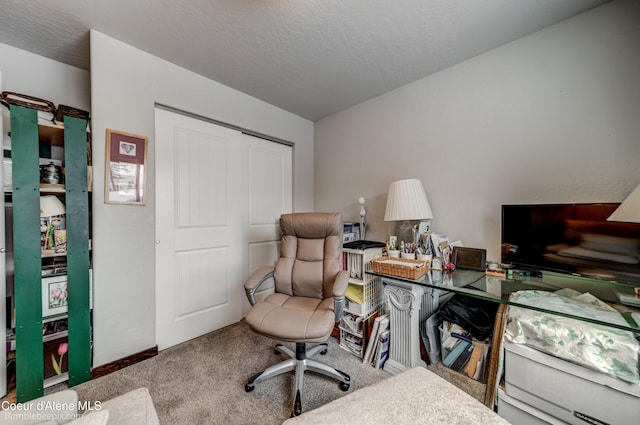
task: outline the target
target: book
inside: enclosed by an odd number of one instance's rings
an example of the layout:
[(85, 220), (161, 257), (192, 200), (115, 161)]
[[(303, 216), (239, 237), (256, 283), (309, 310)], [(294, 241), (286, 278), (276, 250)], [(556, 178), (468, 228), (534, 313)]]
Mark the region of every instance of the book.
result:
[(466, 368), (465, 371), (469, 378), (473, 378), (476, 372), (477, 367), (479, 362), (480, 362), (483, 351), (484, 344), (480, 343), (476, 343)]
[(390, 331), (388, 329), (383, 332), (379, 334), (374, 365), (376, 369), (380, 369), (384, 364), (387, 358), (389, 353)]
[(451, 367), (455, 360), (471, 345), (468, 341), (460, 340), (451, 351), (447, 355), (443, 360), (443, 364), (447, 367)]
[(451, 364), (450, 368), (457, 371), (462, 371), (468, 363), (474, 349), (473, 343), (469, 343), (467, 346), (460, 354)]
[(376, 343), (378, 336), (380, 332), (385, 330), (388, 326), (389, 322), (388, 314), (384, 314), (377, 317), (374, 321), (372, 331), (368, 341), (365, 353), (363, 357), (363, 364), (371, 364), (375, 350)]
[(369, 316), (369, 317), (363, 320), (363, 328), (362, 332), (363, 338), (363, 349), (365, 349), (371, 337), (372, 330), (375, 319), (378, 317), (378, 312), (373, 311), (375, 312)]

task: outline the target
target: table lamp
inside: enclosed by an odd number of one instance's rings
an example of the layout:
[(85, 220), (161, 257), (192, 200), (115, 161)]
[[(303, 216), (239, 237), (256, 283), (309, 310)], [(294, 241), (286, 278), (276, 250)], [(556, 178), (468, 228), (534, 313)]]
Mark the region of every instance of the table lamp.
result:
[(607, 221), (629, 222), (640, 223), (640, 184), (607, 219)]
[[(402, 233), (409, 231), (412, 227), (409, 221), (428, 220), (433, 219), (433, 214), (423, 187), (421, 180), (417, 179), (405, 179), (393, 182), (390, 186), (385, 210), (384, 221), (402, 221), (403, 223), (400, 227)], [(415, 239), (415, 234), (413, 234), (411, 239)], [(417, 241), (413, 240), (414, 244)]]
[[(636, 223), (640, 223), (640, 184), (634, 190), (607, 219), (607, 221), (625, 222)], [(634, 287), (634, 294), (630, 294), (616, 290), (619, 301), (623, 304), (635, 306), (640, 306), (640, 287)]]
[(55, 195), (40, 196), (40, 217), (46, 220), (46, 226), (43, 250), (47, 250), (53, 248), (53, 242), (54, 218), (63, 216), (66, 213), (65, 206)]

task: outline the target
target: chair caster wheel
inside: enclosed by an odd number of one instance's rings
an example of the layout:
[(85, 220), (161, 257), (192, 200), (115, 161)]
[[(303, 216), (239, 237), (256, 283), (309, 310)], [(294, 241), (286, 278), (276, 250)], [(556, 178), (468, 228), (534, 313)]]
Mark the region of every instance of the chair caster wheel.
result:
[(276, 355), (280, 355), (282, 354), (279, 350), (275, 349), (274, 348), (274, 352)]
[(322, 351), (318, 354), (322, 355), (326, 355), (328, 351), (327, 349), (326, 349)]
[(253, 391), (255, 387), (253, 386), (255, 385), (246, 384), (245, 387), (245, 392), (249, 392)]
[(350, 384), (348, 383), (341, 382), (340, 385), (340, 389), (343, 391), (348, 391), (350, 387)]

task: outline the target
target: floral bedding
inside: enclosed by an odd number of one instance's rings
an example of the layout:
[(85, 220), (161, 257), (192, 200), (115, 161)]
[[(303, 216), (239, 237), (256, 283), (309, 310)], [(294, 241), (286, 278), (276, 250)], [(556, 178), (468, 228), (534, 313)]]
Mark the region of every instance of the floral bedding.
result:
[[(515, 306), (510, 306), (504, 335), (505, 340), (513, 343), (524, 344), (540, 351), (577, 364), (600, 371), (617, 378), (635, 384), (640, 384), (639, 367), (640, 344), (632, 332)], [(525, 305), (547, 309), (606, 322), (628, 326), (630, 325), (619, 312), (589, 293), (582, 294), (569, 288), (554, 292), (530, 290), (516, 292), (511, 295), (510, 301)], [(640, 324), (640, 315), (636, 314), (632, 318)]]

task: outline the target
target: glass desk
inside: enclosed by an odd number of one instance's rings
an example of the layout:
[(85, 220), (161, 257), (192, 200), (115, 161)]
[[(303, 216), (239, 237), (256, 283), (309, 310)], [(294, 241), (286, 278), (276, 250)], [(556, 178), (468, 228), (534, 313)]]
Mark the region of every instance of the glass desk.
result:
[[(543, 277), (520, 276), (516, 279), (509, 279), (491, 276), (479, 271), (459, 269), (451, 273), (436, 271), (431, 270), (417, 280), (388, 275), (374, 272), (369, 272), (373, 275), (379, 276), (387, 283), (404, 283), (461, 294), (476, 298), (562, 316), (615, 328), (636, 332), (640, 332), (639, 324), (629, 312), (621, 314), (628, 323), (620, 323), (618, 315), (612, 315), (610, 320), (605, 317), (596, 318), (576, 315), (570, 312), (538, 307), (510, 301), (509, 296), (514, 292), (528, 290), (556, 291), (565, 288), (574, 289), (583, 293), (588, 292), (605, 302), (612, 303), (618, 303), (620, 293), (629, 296), (633, 296), (633, 288), (628, 285), (550, 272), (544, 272)], [(625, 306), (626, 310), (640, 313), (640, 308)]]
[[(623, 284), (555, 273), (544, 273), (542, 277), (535, 277), (519, 274), (513, 279), (490, 276), (481, 271), (459, 269), (452, 273), (430, 271), (420, 278), (416, 280), (374, 272), (368, 272), (373, 275), (381, 277), (391, 317), (391, 330), (392, 334), (389, 357), (383, 368), (390, 373), (395, 374), (412, 367), (425, 366), (420, 351), (420, 334), (427, 318), (439, 310), (440, 304), (448, 294), (460, 294), (500, 304), (493, 339), (499, 338), (504, 326), (507, 306), (514, 306), (569, 318), (607, 327), (625, 330), (640, 335), (640, 309), (626, 306), (615, 306), (624, 311), (610, 313), (593, 317), (589, 315), (578, 315), (546, 306), (533, 306), (509, 300), (510, 295), (522, 290), (538, 290), (552, 292), (565, 288), (573, 289), (581, 293), (587, 292), (608, 303), (617, 304), (621, 294), (633, 296), (633, 288)], [(492, 409), (496, 400), (498, 372), (498, 361), (501, 344), (492, 344), (491, 359), (486, 383), (485, 404)]]

